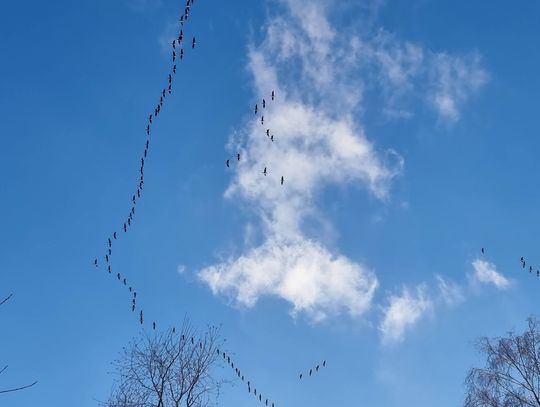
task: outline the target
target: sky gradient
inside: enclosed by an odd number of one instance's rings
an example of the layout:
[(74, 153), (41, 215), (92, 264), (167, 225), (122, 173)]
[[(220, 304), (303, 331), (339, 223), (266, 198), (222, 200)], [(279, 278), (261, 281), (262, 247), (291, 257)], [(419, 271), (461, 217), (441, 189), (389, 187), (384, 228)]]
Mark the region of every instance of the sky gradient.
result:
[[(473, 344), (480, 335), (496, 336), (525, 326), (525, 318), (537, 312), (539, 279), (520, 268), (519, 257), (540, 269), (536, 235), (540, 195), (537, 189), (539, 140), (536, 95), (540, 93), (539, 3), (525, 0), (518, 8), (497, 0), (488, 6), (459, 0), (369, 1), (282, 0), (213, 2), (196, 0), (185, 34), (198, 40), (179, 66), (174, 89), (152, 131), (152, 148), (145, 169), (145, 188), (130, 233), (115, 246), (114, 263), (138, 289), (140, 305), (163, 326), (179, 325), (187, 315), (196, 326), (221, 325), (226, 346), (242, 369), (280, 406), (457, 406), (463, 401), (463, 381), (468, 369), (480, 363)], [(0, 71), (0, 105), (2, 114), (0, 298), (15, 293), (0, 309), (2, 328), (0, 362), (10, 367), (0, 378), (0, 389), (40, 380), (31, 390), (0, 396), (0, 405), (94, 406), (109, 395), (112, 383), (110, 363), (139, 331), (137, 315), (131, 313), (129, 295), (93, 262), (128, 211), (145, 138), (146, 121), (166, 83), (170, 62), (169, 47), (183, 3), (165, 0), (59, 1), (49, 3), (30, 1), (6, 3), (0, 16), (0, 33), (4, 43)], [(220, 405), (246, 407), (259, 404), (238, 382), (221, 394)], [(252, 109), (276, 89), (276, 100), (268, 103), (265, 127), (257, 121)], [(307, 381), (296, 377), (325, 358), (328, 367)], [(227, 170), (224, 161), (240, 151), (243, 159)], [(234, 376), (225, 366), (217, 373), (233, 380)], [(267, 127), (276, 135), (273, 143), (263, 134)]]

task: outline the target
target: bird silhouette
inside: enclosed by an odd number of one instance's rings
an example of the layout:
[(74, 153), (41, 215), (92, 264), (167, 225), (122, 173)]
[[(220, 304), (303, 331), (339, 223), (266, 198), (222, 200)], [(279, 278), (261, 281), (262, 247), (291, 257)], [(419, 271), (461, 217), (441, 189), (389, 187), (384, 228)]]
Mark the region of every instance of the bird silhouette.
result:
[(172, 57), (173, 62), (175, 62), (176, 58), (176, 52), (174, 51), (173, 50)]
[(180, 58), (182, 61), (184, 54), (183, 49), (181, 49), (180, 52)]
[(284, 183), (284, 178), (282, 175), (281, 180), (281, 185), (285, 184)]
[(270, 135), (270, 129), (267, 129), (266, 132), (267, 137), (271, 136)]
[(256, 103), (254, 111), (256, 115), (258, 112), (258, 106)]
[(95, 267), (98, 267), (98, 261), (96, 258), (94, 262)]
[(226, 165), (229, 169), (230, 165), (230, 161), (228, 158), (226, 161)]
[(481, 253), (484, 254), (485, 252), (485, 250), (483, 246), (481, 249)]
[(121, 277), (120, 273), (117, 273), (117, 278), (120, 282)]
[(299, 377), (300, 381), (302, 379), (303, 375), (304, 374), (300, 374)]
[(111, 271), (111, 267), (109, 264), (108, 268), (108, 272), (111, 273), (112, 269)]
[(110, 238), (108, 238), (108, 243), (109, 247), (112, 247), (112, 242)]
[(156, 328), (156, 324), (157, 323), (153, 322), (153, 330), (157, 329)]
[(274, 101), (275, 97), (275, 92), (273, 89), (271, 96), (272, 101)]
[(106, 262), (108, 263), (109, 261), (109, 256), (107, 255), (105, 255)]
[(311, 377), (312, 373), (312, 369), (311, 368), (309, 374)]
[(323, 367), (327, 366), (326, 365), (326, 360), (324, 360), (323, 363)]
[(270, 135), (272, 136), (270, 138), (273, 143), (274, 140), (274, 135)]
[(143, 312), (141, 309), (140, 314), (140, 323), (142, 326), (143, 322)]
[(192, 49), (194, 49), (196, 44), (196, 40), (194, 36), (192, 42)]
[(152, 114), (150, 114), (149, 117), (149, 122), (152, 123)]
[(265, 98), (264, 100), (263, 98), (262, 103), (263, 108), (265, 108), (266, 104)]
[(316, 366), (316, 370), (318, 373), (319, 367), (319, 365)]
[(127, 227), (125, 222), (124, 225), (124, 232), (127, 232)]
[(135, 304), (133, 304), (132, 307), (132, 312), (136, 311), (135, 310)]
[(264, 176), (268, 175), (267, 174), (267, 168), (265, 167), (263, 171)]
[(173, 327), (172, 332), (175, 333), (176, 331), (175, 327)]
[(173, 49), (177, 48), (176, 47), (176, 39), (174, 39), (172, 43)]
[(237, 160), (240, 161), (240, 153), (237, 153)]
[(113, 235), (113, 237), (116, 241), (117, 237), (117, 232), (114, 232)]
[(127, 285), (126, 278), (123, 279), (123, 284), (126, 285)]
[(261, 125), (264, 125), (264, 116), (262, 116), (261, 119)]

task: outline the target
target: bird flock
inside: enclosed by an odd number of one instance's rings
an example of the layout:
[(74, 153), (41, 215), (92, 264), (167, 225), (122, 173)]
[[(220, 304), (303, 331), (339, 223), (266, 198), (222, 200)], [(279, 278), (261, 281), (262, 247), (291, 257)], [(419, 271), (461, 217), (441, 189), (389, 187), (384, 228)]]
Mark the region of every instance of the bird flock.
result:
[[(309, 373), (310, 378), (313, 374), (314, 374), (319, 372), (319, 370), (326, 367), (326, 360), (325, 360), (320, 364), (318, 364), (314, 367), (310, 368)], [(299, 378), (301, 381), (304, 376), (303, 372), (299, 374)]]
[[(263, 114), (266, 109), (267, 103), (265, 98), (262, 98), (261, 103), (261, 113), (260, 122), (263, 127), (265, 123), (264, 114)], [(266, 128), (265, 133), (270, 142), (274, 142), (274, 135), (271, 131), (270, 128)], [(254, 113), (257, 117), (259, 113), (259, 103), (257, 102), (254, 108)], [(228, 158), (225, 162), (227, 168), (230, 168), (231, 162), (235, 160), (232, 158)], [(275, 90), (271, 90), (271, 101), (274, 102), (276, 97)], [(268, 174), (268, 170), (266, 166), (262, 170), (262, 174), (267, 177)], [(241, 156), (240, 151), (236, 155), (236, 160), (240, 162)], [(280, 182), (282, 186), (284, 183), (284, 176), (281, 176)]]
[[(133, 287), (129, 285), (126, 277), (122, 273), (113, 273), (112, 262), (113, 248), (115, 243), (120, 237), (122, 233), (126, 234), (133, 224), (136, 211), (137, 202), (141, 199), (144, 186), (144, 171), (149, 152), (150, 144), (150, 138), (152, 127), (158, 117), (161, 113), (167, 96), (172, 94), (173, 90), (173, 81), (177, 72), (177, 60), (183, 61), (184, 57), (184, 45), (185, 39), (184, 26), (189, 17), (194, 0), (186, 0), (185, 8), (179, 19), (179, 30), (177, 35), (172, 42), (172, 60), (170, 70), (167, 79), (167, 85), (160, 91), (159, 100), (156, 104), (151, 114), (149, 114), (145, 131), (146, 137), (143, 152), (140, 158), (140, 162), (137, 186), (131, 198), (131, 206), (128, 215), (121, 224), (120, 228), (114, 231), (107, 239), (107, 245), (105, 253), (102, 259), (106, 267), (107, 272), (111, 275), (116, 275), (117, 280), (127, 288), (131, 294), (130, 308), (134, 313), (137, 307), (137, 292)], [(141, 325), (145, 324), (144, 313), (140, 308), (139, 315), (139, 320)], [(196, 45), (196, 39), (193, 35), (190, 46), (193, 50)], [(101, 263), (99, 258), (95, 258), (94, 263), (94, 267), (100, 267)], [(152, 321), (152, 329), (156, 330), (156, 322)]]
[[(141, 199), (144, 186), (144, 171), (149, 152), (152, 127), (162, 111), (166, 98), (173, 93), (173, 83), (177, 70), (177, 61), (184, 61), (185, 53), (184, 47), (185, 41), (184, 29), (195, 0), (186, 0), (184, 11), (179, 19), (179, 29), (177, 37), (172, 42), (172, 59), (170, 71), (167, 78), (167, 85), (160, 91), (159, 101), (149, 115), (145, 130), (146, 136), (143, 152), (140, 158), (140, 162), (137, 186), (131, 198), (130, 209), (127, 216), (121, 224), (118, 230), (114, 230), (107, 239), (106, 250), (103, 257), (95, 258), (93, 265), (98, 269), (104, 264), (109, 275), (115, 275), (117, 280), (129, 291), (131, 300), (130, 305), (131, 311), (135, 313), (137, 306), (137, 291), (128, 282), (127, 278), (119, 272), (114, 273), (112, 265), (113, 248), (117, 240), (119, 240), (122, 233), (126, 234), (133, 224), (136, 211), (137, 202)], [(242, 382), (246, 382), (248, 392), (258, 398), (259, 402), (271, 407), (275, 407), (275, 402), (258, 392), (252, 381), (247, 379), (242, 372), (237, 364), (235, 368), (234, 362), (226, 353), (222, 351), (223, 359), (235, 370), (235, 374)], [(261, 104), (261, 112), (260, 123), (264, 127), (265, 121), (263, 114), (267, 106), (267, 101), (263, 98)], [(144, 325), (146, 321), (144, 311), (140, 307), (138, 315), (140, 324)], [(274, 137), (269, 128), (264, 131), (270, 142), (274, 142)], [(193, 35), (191, 42), (191, 49), (196, 48), (196, 39)], [(151, 325), (153, 330), (157, 329), (157, 322), (153, 319)], [(275, 91), (271, 91), (270, 100), (274, 101), (276, 97)], [(258, 102), (255, 106), (255, 115), (259, 114), (259, 105)], [(227, 159), (226, 164), (229, 168), (233, 159)], [(268, 171), (265, 166), (262, 172), (267, 177)], [(241, 156), (238, 152), (235, 159), (240, 162)], [(280, 185), (284, 185), (284, 177), (281, 176)], [(202, 340), (197, 340), (201, 349), (203, 345)], [(191, 336), (191, 343), (195, 344), (195, 338)], [(172, 332), (176, 333), (176, 328), (172, 326)], [(182, 340), (186, 339), (182, 334)], [(221, 354), (218, 348), (217, 353)], [(324, 367), (326, 362), (322, 362)], [(318, 372), (319, 365), (316, 369)]]

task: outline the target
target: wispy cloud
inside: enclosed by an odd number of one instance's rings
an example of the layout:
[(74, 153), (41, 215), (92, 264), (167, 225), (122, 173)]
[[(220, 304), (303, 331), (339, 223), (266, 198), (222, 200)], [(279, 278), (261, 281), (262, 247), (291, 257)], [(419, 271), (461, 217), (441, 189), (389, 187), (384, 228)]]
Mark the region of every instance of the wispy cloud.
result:
[(461, 303), (466, 300), (466, 288), (459, 284), (446, 279), (439, 275), (436, 275), (438, 294), (439, 292), (439, 297), (445, 304), (449, 306), (453, 306)]
[(429, 311), (433, 309), (433, 303), (427, 293), (427, 287), (423, 284), (416, 287), (412, 292), (407, 287), (403, 287), (402, 292), (398, 295), (390, 295), (387, 307), (384, 308), (384, 317), (379, 326), (384, 344), (391, 344), (401, 342), (404, 338), (406, 331), (414, 325)]
[(473, 281), (478, 283), (485, 284), (491, 284), (502, 290), (509, 288), (510, 282), (505, 276), (497, 271), (495, 264), (489, 262), (484, 260), (479, 259), (475, 259), (472, 263), (473, 269), (474, 267), (474, 272), (471, 277)]

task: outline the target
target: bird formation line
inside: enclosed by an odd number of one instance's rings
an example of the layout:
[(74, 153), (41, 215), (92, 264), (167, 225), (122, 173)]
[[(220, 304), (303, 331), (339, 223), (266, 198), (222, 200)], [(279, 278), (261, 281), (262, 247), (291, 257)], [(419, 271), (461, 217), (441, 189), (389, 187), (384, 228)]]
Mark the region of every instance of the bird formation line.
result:
[[(266, 109), (267, 102), (265, 98), (262, 98), (261, 103), (262, 108), (260, 120), (262, 127), (265, 123), (264, 114), (263, 114)], [(265, 133), (268, 139), (272, 142), (274, 142), (274, 135), (271, 131), (270, 128), (266, 128)], [(255, 103), (254, 112), (257, 117), (259, 111), (259, 102)], [(228, 158), (225, 163), (227, 168), (229, 168), (234, 158)], [(271, 102), (275, 101), (276, 95), (274, 90), (272, 90), (271, 95)], [(262, 171), (263, 176), (268, 176), (268, 170), (266, 165)], [(236, 155), (236, 161), (240, 161), (242, 155), (238, 152)], [(280, 182), (282, 186), (284, 183), (284, 176), (281, 176)]]
[(216, 351), (218, 355), (222, 355), (225, 362), (235, 371), (235, 375), (243, 382), (246, 384), (247, 388), (249, 394), (253, 394), (257, 399), (258, 397), (259, 402), (269, 407), (275, 407), (275, 403), (268, 398), (263, 396), (261, 392), (257, 392), (257, 390), (253, 383), (244, 376), (239, 368), (234, 362), (229, 355), (227, 355), (225, 351), (220, 352), (219, 348)]
[[(108, 273), (113, 275), (112, 262), (113, 249), (115, 242), (119, 239), (122, 232), (127, 233), (132, 225), (136, 211), (136, 204), (141, 199), (144, 185), (144, 169), (148, 158), (152, 128), (157, 118), (161, 114), (167, 95), (171, 95), (173, 90), (173, 80), (177, 72), (177, 60), (183, 61), (185, 55), (184, 46), (184, 25), (188, 20), (194, 0), (186, 0), (185, 9), (179, 19), (179, 34), (172, 42), (172, 60), (170, 72), (168, 75), (167, 84), (160, 93), (159, 100), (153, 111), (149, 116), (145, 131), (146, 139), (143, 152), (140, 158), (140, 163), (137, 187), (131, 199), (131, 207), (128, 215), (119, 230), (116, 230), (108, 237), (106, 251), (103, 257)], [(246, 379), (239, 368), (234, 366), (234, 362), (223, 351), (223, 358), (235, 370), (235, 374), (243, 382), (247, 382), (247, 391), (251, 394), (253, 389), (254, 396), (262, 403), (269, 407), (275, 407), (275, 403), (265, 397), (253, 386), (251, 381)], [(137, 308), (137, 292), (120, 272), (116, 272), (116, 279), (128, 289), (131, 294), (130, 308), (133, 314)], [(140, 308), (139, 313), (139, 324), (144, 325), (145, 321), (144, 309)], [(274, 142), (274, 136), (268, 128), (264, 131), (270, 142)], [(97, 257), (93, 262), (96, 268), (100, 267), (101, 263)], [(191, 49), (196, 47), (196, 38), (192, 36)], [(264, 112), (266, 108), (266, 101), (263, 97), (261, 105)], [(151, 325), (153, 330), (157, 330), (157, 324), (154, 319)], [(265, 123), (264, 117), (261, 113), (260, 123), (263, 127)], [(271, 91), (271, 101), (275, 100), (275, 91)], [(255, 104), (255, 115), (259, 112), (258, 104)], [(267, 177), (268, 171), (265, 166), (262, 172)], [(230, 167), (232, 159), (228, 159), (225, 164)], [(241, 155), (237, 152), (236, 161), (240, 161)], [(284, 177), (281, 175), (280, 183), (284, 185)], [(197, 340), (202, 350), (203, 344), (201, 340)], [(195, 344), (195, 338), (191, 336), (191, 343)], [(172, 331), (176, 333), (176, 328), (172, 326)], [(182, 341), (186, 339), (182, 334)]]
[[(326, 367), (326, 360), (325, 360), (321, 363), (323, 364), (318, 364), (314, 367), (310, 368), (309, 373), (309, 377), (310, 377), (314, 374), (319, 372), (321, 369)], [(303, 372), (299, 374), (299, 378), (301, 381), (304, 376)]]
[[(172, 59), (170, 71), (168, 75), (167, 84), (161, 91), (159, 97), (159, 101), (155, 106), (154, 110), (148, 117), (148, 122), (146, 126), (146, 139), (143, 152), (140, 158), (140, 163), (138, 185), (131, 199), (131, 207), (129, 213), (120, 229), (113, 232), (107, 239), (107, 248), (103, 258), (109, 274), (113, 275), (112, 262), (113, 247), (115, 242), (120, 238), (121, 232), (127, 233), (133, 222), (137, 203), (141, 198), (144, 185), (144, 170), (149, 151), (150, 143), (150, 135), (152, 127), (163, 108), (167, 95), (171, 95), (173, 90), (173, 80), (177, 71), (177, 59), (184, 60), (184, 35), (183, 28), (190, 15), (191, 7), (194, 3), (194, 0), (186, 0), (184, 11), (179, 19), (179, 29), (178, 34), (172, 42)], [(137, 293), (132, 286), (128, 286), (127, 278), (120, 273), (116, 273), (117, 280), (127, 288), (131, 294), (131, 300), (130, 305), (132, 312), (135, 312), (137, 305)], [(139, 315), (139, 319), (141, 326), (144, 322), (144, 314), (141, 308)], [(191, 48), (194, 49), (196, 45), (196, 40), (194, 36), (191, 42)], [(100, 262), (97, 257), (94, 261), (94, 267), (100, 267)], [(157, 329), (155, 320), (152, 324), (152, 329)]]

